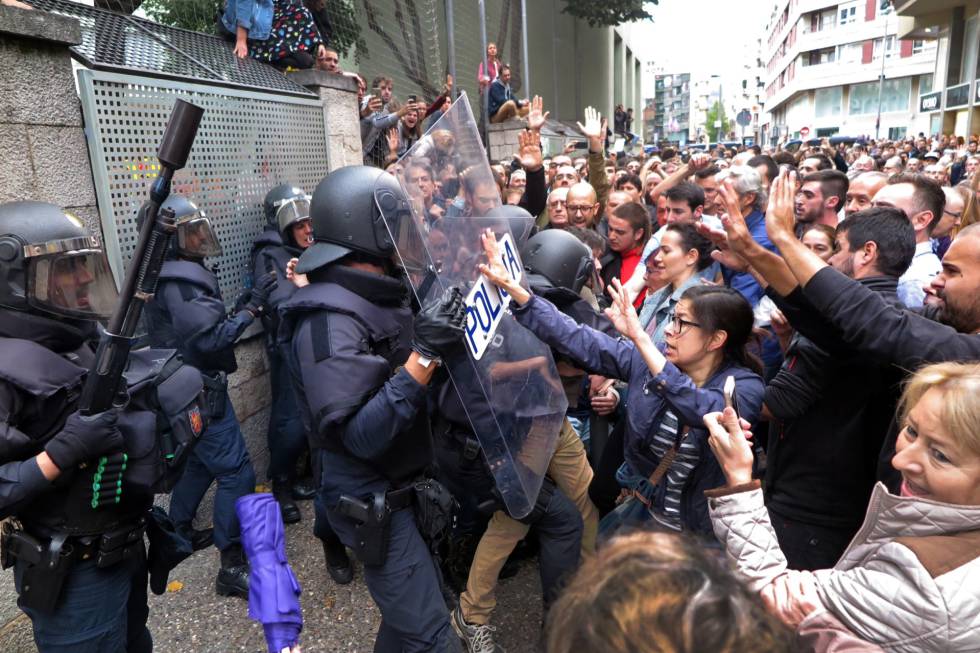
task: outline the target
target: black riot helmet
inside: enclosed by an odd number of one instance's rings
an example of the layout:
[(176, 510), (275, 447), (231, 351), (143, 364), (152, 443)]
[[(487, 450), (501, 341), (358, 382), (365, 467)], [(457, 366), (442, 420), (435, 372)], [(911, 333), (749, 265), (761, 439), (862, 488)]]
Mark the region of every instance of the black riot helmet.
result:
[(495, 208), (490, 212), (490, 217), (498, 217), (505, 218), (512, 233), (519, 249), (523, 247), (528, 238), (537, 232), (534, 217), (526, 210), (519, 206), (506, 204)]
[(564, 288), (578, 294), (589, 279), (594, 275), (595, 269), (592, 253), (588, 246), (566, 231), (558, 229), (548, 229), (540, 232), (531, 237), (520, 250), (522, 262), (528, 275), (528, 282), (533, 287), (553, 287)]
[(220, 256), (223, 252), (214, 230), (205, 212), (184, 196), (172, 192), (159, 208), (173, 210), (177, 229), (175, 237), (171, 238), (170, 249), (170, 255), (174, 257), (181, 256), (194, 259), (202, 259), (206, 257)]
[(110, 316), (119, 296), (105, 256), (96, 238), (91, 235), (79, 219), (51, 204), (32, 201), (0, 203), (0, 306), (18, 311), (51, 314), (69, 318), (88, 320), (104, 319)]
[(274, 228), (283, 236), (289, 228), (296, 223), (310, 218), (310, 196), (300, 188), (289, 184), (281, 184), (271, 189), (267, 194), (263, 204), (265, 217), (269, 226)]
[(316, 187), (311, 202), (314, 242), (300, 257), (296, 272), (305, 274), (336, 261), (355, 252), (386, 260), (396, 254), (392, 234), (397, 234), (401, 223), (411, 225), (412, 217), (408, 198), (394, 176), (375, 167), (363, 166), (347, 166), (328, 174)]

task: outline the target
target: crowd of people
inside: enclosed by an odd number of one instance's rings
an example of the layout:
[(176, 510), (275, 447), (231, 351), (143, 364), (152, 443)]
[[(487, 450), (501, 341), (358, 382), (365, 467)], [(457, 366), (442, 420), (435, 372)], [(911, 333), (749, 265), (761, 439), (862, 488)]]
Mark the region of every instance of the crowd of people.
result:
[[(49, 204), (15, 201), (0, 206), (0, 517), (15, 517), (2, 545), (40, 650), (151, 650), (146, 623), (146, 569), (155, 592), (179, 559), (143, 549), (143, 533), (190, 550), (218, 548), (217, 594), (249, 597), (250, 576), (234, 502), (254, 489), (256, 477), (226, 386), (237, 366), (233, 347), (255, 320), (262, 322), (271, 380), (268, 475), (284, 524), (301, 522), (300, 500), (312, 498), (328, 575), (339, 585), (354, 581), (358, 564), (382, 618), (374, 650), (495, 652), (496, 587), (522, 557), (537, 559), (545, 617), (540, 646), (551, 653), (578, 651), (979, 651), (980, 647), (980, 159), (977, 136), (795, 143), (778, 146), (658, 147), (632, 155), (609, 153), (610, 134), (632, 141), (630, 113), (617, 106), (613, 131), (592, 107), (577, 126), (585, 140), (547, 157), (540, 136), (548, 116), (541, 98), (515, 99), (493, 43), (476, 75), (493, 121), (524, 120), (514, 158), (490, 162), (442, 117), (453, 110), (451, 76), (438, 98), (396, 100), (391, 78), (357, 79), (364, 164), (333, 171), (313, 190), (277, 184), (263, 200), (266, 225), (251, 249), (250, 285), (229, 313), (207, 258), (221, 255), (220, 241), (194, 198), (173, 193), (164, 204), (176, 227), (145, 322), (151, 345), (178, 352), (182, 367), (202, 373), (187, 397), (134, 402), (91, 416), (77, 412), (78, 391), (115, 293), (102, 253), (80, 221)], [(461, 286), (439, 287), (436, 279), (481, 277), (508, 303), (514, 326), (553, 355), (496, 363), (493, 382), (550, 378), (567, 408), (556, 423), (539, 490), (527, 514), (511, 514), (497, 452), (484, 450), (487, 424), (519, 431), (527, 417), (486, 410), (465, 340), (475, 317)], [(317, 17), (322, 1), (240, 0), (228, 3), (221, 22), (239, 57), (342, 73)], [(139, 432), (172, 435), (159, 418), (176, 401), (170, 424), (196, 432), (178, 481), (130, 487), (92, 522), (74, 499), (110, 495), (89, 487), (91, 463), (132, 483), (111, 461), (125, 450), (135, 467), (162, 456), (163, 435), (148, 444)], [(215, 482), (213, 528), (195, 530), (197, 507)], [(523, 277), (508, 269), (501, 251), (505, 237), (519, 248)], [(172, 488), (169, 514), (148, 511), (154, 494)], [(422, 265), (398, 247), (425, 241)]]

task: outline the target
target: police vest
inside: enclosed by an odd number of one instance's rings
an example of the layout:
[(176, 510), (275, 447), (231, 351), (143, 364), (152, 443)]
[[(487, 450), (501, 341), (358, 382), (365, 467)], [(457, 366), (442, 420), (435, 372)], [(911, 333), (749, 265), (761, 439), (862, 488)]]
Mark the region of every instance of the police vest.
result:
[[(291, 366), (299, 366), (299, 379), (317, 379), (316, 387), (301, 387), (311, 445), (355, 457), (343, 447), (338, 428), (320, 434), (315, 426), (323, 415), (335, 414), (337, 423), (342, 424), (376, 393), (407, 359), (410, 353), (412, 314), (410, 308), (380, 306), (339, 285), (331, 283), (316, 283), (299, 290), (281, 309), (280, 343)], [(367, 462), (382, 475), (397, 484), (411, 479), (431, 464), (433, 456), (432, 439), (427, 412), (422, 405), (409, 432), (400, 434), (382, 454)], [(365, 354), (357, 357), (341, 369), (326, 366), (338, 335), (330, 331), (330, 313), (348, 316), (357, 324)], [(306, 337), (308, 332), (312, 338), (313, 354), (303, 360), (296, 360), (291, 339)]]
[[(196, 313), (190, 319), (203, 326), (216, 324), (225, 319), (226, 315), (216, 275), (197, 262), (180, 260), (167, 260), (162, 266), (159, 278), (160, 285), (170, 282), (178, 284), (185, 303), (179, 310)], [(156, 301), (147, 303), (144, 314), (144, 322), (149, 332), (151, 343), (156, 347), (177, 350), (185, 361), (206, 373), (223, 372), (230, 373), (238, 369), (233, 347), (207, 352), (192, 350), (186, 346), (186, 334), (179, 334), (174, 327), (169, 308)], [(213, 306), (191, 301), (202, 294), (217, 299)]]
[[(128, 458), (119, 502), (92, 508), (94, 464), (63, 471), (54, 482), (52, 489), (43, 493), (17, 513), (28, 530), (84, 535), (98, 534), (133, 521), (149, 508), (154, 493), (169, 491), (179, 478), (187, 455), (206, 426), (203, 411), (203, 386), (200, 371), (182, 363), (173, 350), (144, 349), (131, 353), (124, 375), (130, 400), (118, 415), (118, 426), (124, 438), (124, 450)], [(19, 391), (20, 402), (15, 413), (7, 416), (8, 423), (29, 438), (31, 443), (19, 443), (15, 452), (5, 445), (1, 450), (15, 455), (0, 459), (0, 463), (29, 459), (41, 451), (45, 443), (62, 429), (67, 416), (75, 411), (87, 370), (84, 366), (92, 357), (88, 349), (63, 356), (31, 341), (0, 337), (0, 380)]]

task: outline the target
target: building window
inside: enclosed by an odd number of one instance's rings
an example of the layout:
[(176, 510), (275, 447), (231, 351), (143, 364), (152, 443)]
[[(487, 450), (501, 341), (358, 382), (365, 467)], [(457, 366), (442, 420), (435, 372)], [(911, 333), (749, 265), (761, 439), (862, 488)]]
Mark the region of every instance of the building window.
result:
[(829, 137), (835, 136), (839, 131), (839, 127), (831, 127), (827, 128), (816, 128), (816, 137), (820, 138)]
[(921, 95), (929, 93), (933, 90), (933, 81), (934, 77), (933, 73), (929, 73), (920, 76), (919, 81), (919, 94)]
[(891, 140), (905, 139), (907, 131), (907, 127), (902, 126), (900, 127), (893, 127), (889, 128), (888, 133), (888, 139)]
[[(887, 60), (899, 54), (895, 37), (894, 35), (886, 37), (885, 42), (885, 56)], [(875, 39), (873, 49), (873, 59), (877, 60), (881, 58), (882, 39)]]
[(838, 46), (838, 51), (837, 60), (842, 63), (856, 63), (861, 61), (862, 55), (862, 43), (858, 42)]
[(842, 98), (842, 88), (838, 86), (836, 87), (823, 88), (815, 90), (815, 116), (818, 118), (837, 116), (841, 114)]
[[(865, 115), (878, 113), (879, 81), (851, 85), (849, 97), (849, 115)], [(911, 91), (911, 78), (885, 80), (881, 95), (881, 112), (899, 112), (908, 110)]]
[(922, 53), (925, 49), (925, 41), (920, 39), (915, 39), (917, 40), (913, 40), (912, 49), (912, 54), (918, 54)]
[(853, 23), (857, 21), (858, 0), (854, 0), (854, 1), (839, 5), (838, 10), (838, 25), (845, 25)]

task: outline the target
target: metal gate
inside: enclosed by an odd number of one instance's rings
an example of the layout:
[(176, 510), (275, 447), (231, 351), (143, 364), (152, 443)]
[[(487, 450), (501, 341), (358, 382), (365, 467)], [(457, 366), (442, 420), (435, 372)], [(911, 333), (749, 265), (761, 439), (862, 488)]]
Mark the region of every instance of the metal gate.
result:
[(187, 196), (205, 210), (216, 227), (224, 256), (214, 261), (224, 297), (230, 305), (246, 282), (250, 245), (265, 223), (261, 205), (267, 190), (279, 183), (290, 182), (310, 192), (328, 171), (327, 140), (320, 100), (209, 86), (91, 70), (80, 70), (78, 77), (89, 150), (107, 253), (118, 282), (137, 240), (136, 214), (159, 170), (155, 152), (174, 103), (178, 96), (206, 110), (186, 168), (175, 174), (173, 191)]
[(135, 217), (158, 170), (155, 154), (167, 120), (177, 97), (206, 109), (186, 168), (175, 176), (173, 190), (194, 200), (213, 219), (224, 255), (208, 264), (215, 265), (224, 298), (230, 305), (247, 281), (250, 244), (263, 228), (262, 200), (272, 186), (288, 182), (310, 191), (328, 171), (327, 134), (322, 104), (316, 95), (269, 65), (234, 56), (231, 44), (214, 36), (161, 25), (139, 17), (120, 14), (64, 0), (26, 0), (38, 10), (67, 15), (80, 21), (81, 43), (71, 48), (78, 72), (78, 85), (105, 246), (117, 283), (121, 282), (136, 239)]

